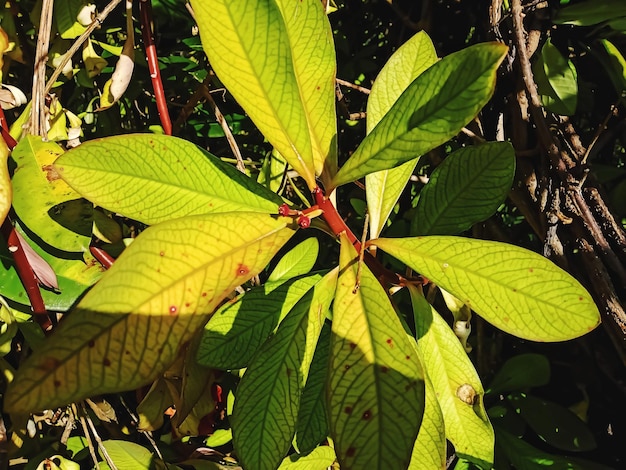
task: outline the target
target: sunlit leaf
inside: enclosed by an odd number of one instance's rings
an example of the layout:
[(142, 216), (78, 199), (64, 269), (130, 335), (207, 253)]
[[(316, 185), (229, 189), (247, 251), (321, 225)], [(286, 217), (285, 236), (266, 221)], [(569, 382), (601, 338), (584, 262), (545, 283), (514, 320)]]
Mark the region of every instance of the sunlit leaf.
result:
[(463, 301), (486, 320), (504, 331), (523, 338), (538, 341), (562, 341), (578, 337), (594, 329), (600, 322), (599, 311), (589, 293), (570, 275), (542, 256), (519, 247), (497, 242), (446, 236), (430, 236), (402, 239), (377, 239), (374, 244), (412, 268)]
[(86, 26), (92, 21), (90, 21), (85, 24), (81, 24), (78, 19), (82, 9), (85, 8), (86, 4), (85, 0), (66, 0), (59, 3), (54, 10), (54, 15), (53, 17), (60, 35), (64, 39), (73, 39), (81, 35), (86, 30)]
[[(373, 172), (392, 168), (423, 154), (452, 138), (477, 114), (490, 98), (495, 88), (496, 70), (508, 51), (507, 47), (500, 43), (484, 43), (469, 47), (446, 57), (429, 68), (412, 82), (370, 134), (366, 137), (333, 179), (331, 188), (353, 181)], [(463, 70), (462, 75), (457, 72)]]
[[(420, 31), (411, 38), (396, 51), (387, 62), (375, 80), (368, 98), (366, 127), (368, 134), (372, 131), (408, 86), (425, 70), (437, 61), (437, 54), (430, 38), (424, 31)], [(376, 238), (384, 227), (385, 223), (414, 169), (417, 162), (417, 157), (393, 169), (372, 173), (366, 176), (366, 191), (370, 221), (370, 238)]]
[(301, 395), (305, 384), (316, 343), (334, 295), (338, 269), (334, 269), (318, 282), (293, 308), (281, 323), (276, 333), (265, 342), (245, 373), (238, 387), (231, 421), (233, 428), (233, 442), (238, 456), (245, 468), (273, 470), (278, 466), (289, 450), (296, 428), (296, 423)]
[(569, 409), (555, 403), (524, 393), (519, 392), (511, 394), (507, 398), (516, 411), (541, 439), (557, 449), (572, 452), (590, 451), (598, 447), (591, 431), (585, 423)]
[(13, 206), (20, 220), (46, 243), (57, 249), (70, 252), (88, 251), (91, 235), (93, 206), (82, 199), (80, 195), (59, 178), (52, 165), (59, 155), (63, 154), (63, 149), (54, 142), (44, 142), (38, 136), (28, 135), (19, 142), (11, 154), (17, 165), (13, 178), (14, 201)]
[(611, 80), (619, 96), (623, 99), (626, 97), (626, 59), (615, 45), (607, 39), (599, 39), (602, 45), (606, 54), (600, 54), (596, 55), (604, 65), (604, 69)]
[(106, 440), (101, 443), (114, 464), (119, 468), (123, 468), (139, 470), (150, 470), (153, 455), (148, 449), (132, 442), (119, 440)]
[(9, 154), (9, 150), (4, 140), (0, 136), (0, 224), (4, 221), (9, 211), (11, 206), (13, 189), (12, 191), (11, 181), (8, 170), (7, 162)]
[(442, 470), (446, 468), (446, 440), (443, 416), (437, 397), (435, 390), (430, 379), (426, 375), (425, 380), (426, 388), (424, 416), (422, 422), (413, 450), (409, 470), (433, 470), (437, 469)]
[(321, 278), (320, 273), (286, 281), (273, 282), (254, 288), (221, 307), (216, 312), (205, 326), (198, 351), (198, 362), (203, 365), (226, 370), (247, 367), (259, 348), (279, 323), (292, 308)]
[(412, 223), (412, 234), (417, 235), (452, 235), (457, 234), (490, 217), (504, 201), (512, 185), (515, 172), (515, 153), (513, 148), (508, 142), (490, 142), (482, 145), (463, 148), (452, 153), (435, 169), (426, 185), (421, 192)]
[(320, 175), (325, 165), (332, 175), (336, 162), (336, 120), (334, 106), (334, 87), (335, 61), (332, 33), (321, 2), (292, 2), (285, 0), (248, 0), (236, 3), (225, 0), (209, 2), (194, 0), (192, 2), (204, 49), (218, 76), (270, 142), (296, 171), (304, 178), (311, 189), (315, 188), (315, 174)]
[(171, 136), (151, 134), (128, 134), (89, 141), (70, 151), (57, 160), (55, 168), (59, 175), (87, 199), (113, 212), (150, 224), (188, 215), (223, 212), (256, 212), (276, 213), (282, 201), (277, 195), (271, 192), (216, 157), (205, 152), (190, 142)]
[(5, 408), (14, 412), (29, 412), (60, 406), (93, 395), (132, 389), (149, 383), (172, 363), (181, 348), (206, 321), (215, 308), (236, 287), (259, 273), (294, 232), (293, 221), (289, 219), (254, 213), (231, 213), (188, 217), (156, 225), (144, 231), (120, 257), (39, 349), (22, 364), (5, 397)]
[(480, 379), (473, 365), (463, 347), (449, 326), (426, 300), (418, 287), (409, 286), (414, 312), (418, 350), (425, 369), (431, 381), (443, 415), (446, 438), (451, 441), (457, 454), (480, 464), (486, 463), (488, 467), (493, 463), (494, 433), (483, 404), (484, 392)]
[(346, 236), (341, 235), (340, 272), (336, 296), (333, 306), (333, 316), (327, 395), (330, 431), (341, 468), (404, 469), (408, 467), (412, 451), (422, 418), (424, 407), (424, 379), (419, 359), (385, 291), (366, 265), (361, 266), (360, 287), (356, 289), (358, 255)]
[(296, 425), (296, 436), (294, 446), (299, 453), (307, 453), (313, 449), (328, 436), (328, 427), (325, 396), (326, 379), (328, 374), (328, 364), (330, 341), (330, 325), (326, 322), (322, 329), (312, 361), (306, 383), (302, 393), (301, 402)]
[(298, 244), (282, 257), (268, 278), (268, 282), (277, 281), (281, 279), (287, 279), (308, 273), (313, 267), (317, 259), (319, 251), (319, 244), (318, 239), (314, 237), (310, 237)]
[(486, 393), (497, 394), (504, 392), (516, 391), (522, 389), (543, 386), (549, 382), (551, 370), (549, 361), (544, 355), (528, 353), (530, 354), (520, 354), (509, 359), (505, 362), (492, 380)]
[(293, 455), (286, 457), (278, 468), (278, 470), (322, 470), (328, 468), (334, 463), (336, 459), (334, 450), (328, 446), (320, 446), (315, 449), (306, 455), (293, 454)]

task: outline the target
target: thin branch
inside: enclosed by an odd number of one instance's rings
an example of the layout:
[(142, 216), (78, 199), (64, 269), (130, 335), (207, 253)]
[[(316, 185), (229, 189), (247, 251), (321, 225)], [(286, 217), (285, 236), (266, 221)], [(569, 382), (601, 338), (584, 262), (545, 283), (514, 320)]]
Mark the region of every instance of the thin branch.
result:
[[(80, 415), (79, 417), (79, 421), (83, 430), (83, 433), (88, 445), (89, 451), (95, 466), (95, 470), (99, 470), (99, 462), (95, 451), (95, 447), (93, 444), (89, 430), (84, 416)], [(75, 404), (72, 404), (72, 410), (78, 417), (78, 413)]]
[(95, 29), (99, 28), (106, 18), (122, 0), (111, 0), (109, 4), (104, 8), (102, 12), (98, 14), (92, 22), (87, 28), (75, 41), (65, 54), (46, 84), (45, 91), (45, 96), (49, 93), (53, 87), (54, 84), (61, 74), (63, 69)]
[(347, 81), (337, 78), (336, 79), (336, 83), (356, 90), (369, 95), (371, 92), (371, 90)]
[(92, 433), (98, 445), (98, 448), (111, 470), (118, 470), (115, 464), (112, 460), (103, 444), (101, 439), (89, 414), (84, 402), (81, 402), (81, 407), (84, 418), (87, 422)]
[(43, 139), (47, 139), (47, 135), (45, 105), (45, 98), (47, 94), (45, 87), (45, 80), (46, 68), (52, 23), (53, 4), (53, 0), (43, 0), (42, 3), (35, 60), (32, 90), (32, 106), (28, 126), (32, 134), (41, 136)]

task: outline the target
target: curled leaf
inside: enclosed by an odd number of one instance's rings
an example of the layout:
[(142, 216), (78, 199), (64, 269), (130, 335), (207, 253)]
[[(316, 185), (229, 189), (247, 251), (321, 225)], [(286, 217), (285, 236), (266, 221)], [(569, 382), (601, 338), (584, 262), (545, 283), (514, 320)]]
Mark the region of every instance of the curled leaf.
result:
[[(59, 286), (56, 274), (50, 265), (37, 253), (33, 249), (19, 232), (16, 229), (15, 233), (19, 242), (19, 244), (23, 250), (27, 260), (31, 267), (40, 285), (55, 290), (59, 290)], [(18, 249), (18, 247), (9, 245), (9, 250), (13, 251)]]
[(27, 103), (28, 101), (24, 93), (18, 88), (10, 85), (2, 84), (2, 88), (0, 90), (0, 105), (2, 109), (7, 110), (15, 108), (23, 105)]

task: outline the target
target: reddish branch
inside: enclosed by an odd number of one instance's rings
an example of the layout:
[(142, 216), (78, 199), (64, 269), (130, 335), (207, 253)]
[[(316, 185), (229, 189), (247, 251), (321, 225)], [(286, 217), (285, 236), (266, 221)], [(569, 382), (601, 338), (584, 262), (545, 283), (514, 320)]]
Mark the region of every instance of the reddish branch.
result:
[(100, 262), (105, 269), (111, 268), (115, 260), (112, 256), (105, 251), (103, 249), (93, 245), (90, 245), (89, 249), (91, 254)]
[(166, 135), (172, 135), (172, 125), (169, 114), (159, 67), (157, 54), (154, 39), (152, 15), (152, 5), (151, 0), (140, 0), (139, 4), (141, 21), (141, 29), (149, 71), (153, 86), (157, 108), (163, 129)]

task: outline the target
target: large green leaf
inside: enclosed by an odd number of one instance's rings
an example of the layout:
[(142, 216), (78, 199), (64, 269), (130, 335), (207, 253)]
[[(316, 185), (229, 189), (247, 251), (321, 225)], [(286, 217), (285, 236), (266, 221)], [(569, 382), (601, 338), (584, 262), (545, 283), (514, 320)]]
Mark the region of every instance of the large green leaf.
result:
[[(70, 309), (84, 292), (100, 278), (105, 268), (88, 252), (82, 253), (80, 259), (69, 257), (64, 253), (56, 252), (51, 253), (33, 241), (18, 225), (17, 227), (19, 231), (31, 248), (43, 258), (55, 272), (59, 287), (57, 292), (47, 289), (41, 289), (41, 293), (47, 309), (51, 311), (64, 312)], [(30, 311), (29, 300), (26, 292), (15, 269), (14, 260), (5, 242), (0, 247), (0, 284), (2, 288), (1, 295), (17, 303), (24, 305), (23, 311)], [(0, 234), (0, 241), (4, 240)]]
[(282, 199), (216, 157), (205, 152), (190, 142), (171, 136), (147, 134), (128, 134), (89, 141), (63, 155), (54, 165), (59, 175), (87, 199), (109, 210), (146, 223), (151, 224), (188, 215), (223, 212), (256, 212), (276, 213)]
[[(437, 61), (437, 54), (430, 38), (425, 32), (421, 31), (416, 34), (405, 43), (392, 55), (376, 78), (367, 102), (367, 119), (366, 123), (367, 133), (371, 132), (389, 110), (404, 91), (420, 74)], [(418, 160), (413, 159), (395, 168), (372, 173), (366, 176), (366, 190), (368, 209), (370, 220), (370, 238), (377, 238), (384, 227), (387, 219), (410, 177)]]
[(611, 42), (607, 39), (600, 39), (600, 43), (603, 47), (604, 53), (595, 54), (602, 64), (605, 72), (607, 73), (614, 86), (617, 93), (623, 100), (625, 96), (626, 88), (626, 60), (618, 48)]
[(392, 107), (334, 177), (331, 188), (351, 182), (373, 172), (392, 168), (423, 154), (455, 136), (480, 110), (490, 98), (495, 88), (496, 70), (508, 51), (507, 47), (500, 43), (485, 43), (472, 46), (448, 56), (436, 63), (416, 78), (400, 96)]
[(59, 326), (52, 335), (20, 368), (6, 395), (4, 405), (8, 411), (27, 413), (62, 405), (93, 395), (132, 389), (150, 382), (171, 364), (181, 348), (206, 321), (217, 305), (236, 287), (259, 273), (294, 232), (292, 219), (254, 213), (232, 213), (187, 217), (153, 226), (142, 233), (124, 252), (112, 267)]
[(537, 83), (537, 87), (542, 99), (542, 103), (552, 112), (563, 115), (570, 115), (574, 114), (576, 110), (578, 93), (577, 74), (576, 68), (572, 61), (563, 56), (557, 48), (548, 39), (543, 45), (538, 59), (533, 65), (533, 72)]
[(303, 455), (295, 454), (285, 458), (277, 470), (323, 470), (332, 466), (336, 459), (334, 450), (328, 446), (319, 446), (307, 455)]
[(152, 452), (146, 448), (132, 442), (117, 440), (107, 440), (102, 442), (102, 445), (113, 462), (119, 468), (124, 468), (138, 470), (150, 470), (153, 457)]
[(328, 388), (327, 393), (330, 431), (341, 468), (403, 469), (408, 467), (424, 410), (424, 380), (420, 361), (384, 289), (366, 265), (361, 266), (360, 287), (356, 289), (358, 268), (357, 263), (358, 255), (346, 236), (341, 235), (340, 272), (333, 312)]
[(56, 142), (43, 142), (39, 136), (27, 135), (13, 150), (12, 157), (17, 164), (13, 178), (13, 206), (18, 216), (28, 228), (38, 235), (44, 242), (57, 249), (70, 252), (88, 251), (92, 226), (92, 204), (82, 204), (80, 195), (59, 178), (52, 165), (59, 155), (63, 154), (63, 150)]
[(326, 167), (332, 175), (336, 166), (336, 120), (334, 102), (335, 61), (332, 31), (320, 2), (294, 2), (287, 0), (216, 0), (211, 2), (192, 0), (204, 49), (216, 73), (266, 137), (294, 169), (304, 178), (311, 189), (316, 186), (315, 177)]
[(216, 312), (205, 326), (198, 351), (198, 361), (203, 365), (226, 370), (247, 367), (259, 348), (279, 323), (292, 308), (321, 278), (319, 273), (287, 281), (273, 282), (254, 288), (221, 307)]
[(443, 416), (433, 384), (426, 373), (425, 378), (426, 389), (424, 414), (421, 426), (415, 443), (413, 449), (409, 470), (433, 470), (437, 469), (442, 470), (446, 468), (446, 454), (447, 448)]
[(505, 199), (508, 192), (511, 188), (515, 171), (515, 153), (512, 146), (505, 142), (491, 142), (482, 145), (460, 149), (450, 154), (432, 174), (429, 181), (421, 192), (411, 227), (413, 235), (448, 235), (457, 234), (469, 228), (475, 223), (485, 220), (493, 214)]
[(503, 243), (448, 236), (430, 236), (411, 238), (374, 240), (374, 244), (428, 278), (461, 300), (488, 321), (504, 331), (523, 338), (538, 341), (562, 341), (578, 337), (594, 329), (600, 322), (599, 312), (590, 295), (573, 277), (542, 256), (524, 249)]
[(549, 362), (545, 355), (530, 353), (515, 356), (507, 360), (502, 366), (490, 383), (486, 393), (491, 394), (498, 394), (546, 385), (549, 382), (551, 371)]
[(274, 470), (278, 466), (289, 450), (295, 431), (300, 398), (305, 384), (316, 343), (334, 295), (338, 269), (329, 273), (306, 294), (287, 315), (280, 325), (276, 333), (263, 344), (259, 353), (247, 369), (238, 387), (231, 421), (233, 428), (233, 442), (238, 455), (245, 468)]
[(459, 340), (449, 326), (426, 300), (418, 287), (409, 286), (414, 312), (417, 341), (417, 345), (423, 365), (431, 381), (443, 415), (446, 438), (452, 442), (458, 455), (471, 460), (486, 468), (492, 468), (495, 436), (484, 407), (484, 390), (478, 375)]
[(312, 361), (306, 383), (302, 393), (301, 402), (296, 425), (296, 436), (294, 446), (299, 453), (308, 453), (323, 441), (328, 435), (328, 427), (325, 397), (326, 381), (328, 373), (328, 365), (330, 342), (330, 325), (326, 322), (322, 329)]

